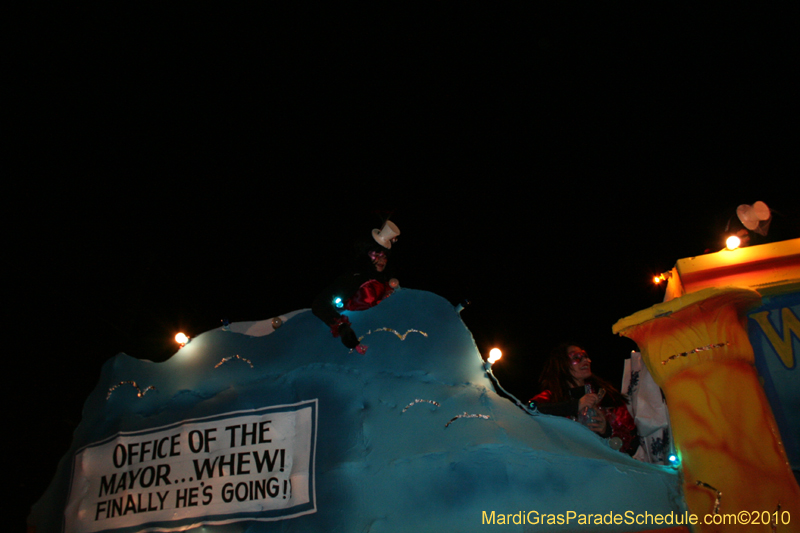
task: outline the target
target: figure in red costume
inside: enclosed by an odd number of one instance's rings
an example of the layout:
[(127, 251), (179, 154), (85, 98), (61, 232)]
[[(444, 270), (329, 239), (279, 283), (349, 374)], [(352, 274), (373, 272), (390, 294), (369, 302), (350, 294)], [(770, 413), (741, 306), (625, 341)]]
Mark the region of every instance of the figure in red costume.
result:
[(330, 327), (334, 337), (339, 337), (344, 345), (361, 353), (365, 353), (366, 347), (361, 344), (347, 317), (340, 314), (340, 310), (358, 311), (367, 309), (376, 305), (390, 295), (397, 286), (397, 280), (391, 277), (388, 267), (390, 251), (400, 232), (395, 224), (387, 220), (381, 228), (372, 230), (372, 241), (357, 245), (356, 260), (351, 272), (340, 277), (331, 285), (318, 295), (312, 306), (312, 312)]

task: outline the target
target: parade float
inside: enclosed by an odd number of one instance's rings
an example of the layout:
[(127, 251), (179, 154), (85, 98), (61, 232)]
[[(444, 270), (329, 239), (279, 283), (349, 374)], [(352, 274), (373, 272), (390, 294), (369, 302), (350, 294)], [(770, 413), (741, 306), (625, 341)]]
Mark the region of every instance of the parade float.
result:
[(746, 525), (749, 531), (800, 531), (800, 487), (800, 391), (797, 364), (800, 340), (800, 238), (751, 247), (726, 249), (719, 252), (679, 260), (673, 269), (659, 277), (668, 281), (665, 302), (618, 321), (612, 331), (635, 340), (655, 382), (661, 387), (669, 407), (672, 432), (682, 475), (683, 492), (688, 509), (698, 517), (713, 512), (712, 522), (695, 525), (695, 531), (720, 531), (729, 527)]
[(538, 414), (503, 392), (454, 306), (432, 293), (401, 288), (375, 308), (344, 313), (369, 349), (364, 355), (341, 345), (308, 309), (260, 321), (229, 324), (187, 340), (169, 360), (157, 364), (120, 354), (105, 363), (99, 383), (85, 403), (81, 422), (51, 484), (29, 517), (29, 531), (79, 533), (200, 530), (209, 532), (476, 531), (499, 526), (515, 531), (712, 531), (727, 528), (712, 517), (741, 512), (758, 512), (748, 531), (798, 531), (800, 495), (789, 461), (797, 468), (797, 371), (800, 239), (681, 260), (668, 275), (667, 301), (617, 322), (614, 331), (634, 339), (669, 404), (677, 458), (673, 466), (646, 464), (612, 449), (607, 441), (572, 420)]
[(498, 393), (488, 367), (456, 309), (446, 300), (429, 292), (401, 289), (371, 310), (350, 313), (350, 320), (369, 348), (365, 356), (346, 349), (308, 309), (263, 321), (234, 324), (193, 337), (165, 363), (154, 363), (119, 354), (104, 364), (100, 381), (86, 402), (81, 423), (49, 489), (35, 506), (29, 522), (36, 533), (89, 532), (179, 531), (199, 527), (209, 532), (478, 531), (490, 526), (533, 527), (544, 530), (641, 531), (665, 526), (644, 525), (645, 515), (683, 517), (686, 513), (676, 469), (643, 463), (612, 449), (605, 440), (570, 419), (531, 414)]

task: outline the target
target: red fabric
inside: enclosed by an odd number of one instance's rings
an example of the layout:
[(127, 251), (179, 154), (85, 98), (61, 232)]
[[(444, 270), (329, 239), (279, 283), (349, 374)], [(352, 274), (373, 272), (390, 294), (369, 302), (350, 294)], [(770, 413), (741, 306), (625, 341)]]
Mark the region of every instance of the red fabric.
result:
[(612, 437), (617, 437), (621, 439), (623, 444), (619, 450), (626, 453), (630, 452), (631, 445), (637, 433), (635, 423), (633, 418), (625, 405), (614, 407), (600, 407), (600, 410), (604, 413), (612, 431)]
[(355, 311), (366, 310), (376, 305), (391, 294), (392, 290), (388, 284), (373, 279), (368, 281), (361, 285), (358, 291), (345, 302), (344, 308), (348, 310)]
[(343, 324), (351, 325), (349, 319), (347, 316), (340, 316), (337, 320), (331, 327), (331, 331), (334, 338), (339, 337), (339, 327)]
[(533, 402), (536, 403), (549, 403), (553, 401), (553, 393), (549, 390), (544, 390), (529, 400), (529, 403)]

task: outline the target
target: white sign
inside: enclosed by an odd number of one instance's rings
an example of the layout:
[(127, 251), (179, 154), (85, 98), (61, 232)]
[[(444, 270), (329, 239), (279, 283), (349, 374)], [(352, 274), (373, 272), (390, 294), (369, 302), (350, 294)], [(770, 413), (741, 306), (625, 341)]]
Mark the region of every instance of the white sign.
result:
[(227, 413), (199, 419), (186, 420), (167, 426), (131, 433), (120, 433), (104, 441), (88, 445), (75, 454), (69, 498), (65, 513), (65, 524), (67, 533), (92, 533), (113, 529), (145, 526), (149, 529), (162, 531), (181, 530), (203, 524), (220, 524), (245, 520), (279, 520), (316, 512), (314, 469), (317, 422), (317, 399), (294, 404)]

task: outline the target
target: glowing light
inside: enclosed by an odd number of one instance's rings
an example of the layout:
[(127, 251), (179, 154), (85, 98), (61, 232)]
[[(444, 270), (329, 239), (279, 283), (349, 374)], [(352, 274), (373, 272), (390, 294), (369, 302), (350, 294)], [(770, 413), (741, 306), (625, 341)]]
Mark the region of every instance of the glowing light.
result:
[(654, 284), (659, 284), (663, 281), (665, 281), (671, 279), (672, 274), (671, 270), (663, 273), (654, 276), (653, 279)]
[(668, 458), (669, 464), (676, 467), (679, 466), (679, 460), (677, 456), (675, 454), (671, 454)]
[(344, 304), (341, 298), (340, 297), (336, 297), (334, 300), (334, 304), (336, 308), (343, 308)]
[(741, 243), (740, 237), (733, 235), (729, 237), (728, 237), (726, 241), (726, 248), (729, 250), (733, 250), (739, 247)]
[(497, 348), (493, 348), (490, 352), (488, 360), (489, 363), (492, 364), (498, 360), (502, 357), (502, 352), (501, 350)]
[(189, 341), (189, 337), (184, 334), (185, 333), (179, 332), (181, 333), (176, 334), (175, 339), (176, 342), (182, 346), (184, 346)]

